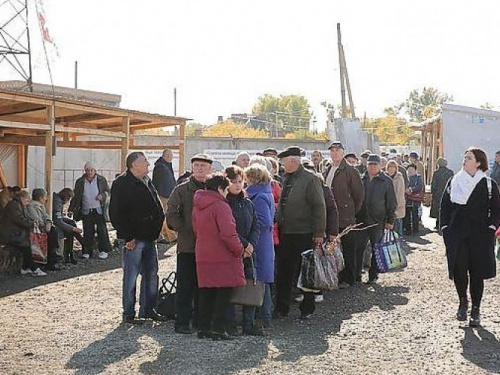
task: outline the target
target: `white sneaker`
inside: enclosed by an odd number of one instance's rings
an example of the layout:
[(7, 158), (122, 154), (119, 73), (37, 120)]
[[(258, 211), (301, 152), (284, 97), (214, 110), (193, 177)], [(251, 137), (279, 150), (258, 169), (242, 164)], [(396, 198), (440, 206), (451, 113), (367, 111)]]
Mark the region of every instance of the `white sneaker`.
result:
[(296, 301), (294, 302), (302, 302), (304, 300), (304, 296), (305, 295), (302, 294), (298, 295), (297, 298), (296, 296), (294, 300)]
[(99, 259), (104, 260), (108, 259), (109, 255), (108, 253), (104, 252), (100, 252), (98, 256)]
[(45, 276), (48, 274), (44, 272), (39, 268), (37, 268), (33, 273), (34, 276)]
[(29, 269), (21, 269), (20, 273), (22, 274), (20, 275), (29, 275), (33, 273), (33, 271), (32, 270), (28, 268)]
[(87, 260), (90, 259), (90, 255), (88, 254), (82, 254), (81, 256), (82, 258)]
[(321, 303), (325, 300), (324, 299), (323, 295), (315, 295), (315, 303)]

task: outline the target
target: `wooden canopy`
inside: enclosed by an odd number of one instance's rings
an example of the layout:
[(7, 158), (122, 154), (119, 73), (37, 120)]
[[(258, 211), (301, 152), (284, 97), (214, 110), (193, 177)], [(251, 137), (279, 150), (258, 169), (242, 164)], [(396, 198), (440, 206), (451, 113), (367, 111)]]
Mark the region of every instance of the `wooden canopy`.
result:
[(438, 115), (421, 123), (413, 129), (421, 130), (421, 154), (426, 172), (426, 178), (428, 180), (423, 183), (429, 184), (431, 183), (437, 160), (439, 157), (443, 157), (443, 138), (442, 119), (442, 115)]
[[(148, 113), (100, 105), (92, 103), (60, 97), (0, 89), (0, 144), (15, 145), (19, 146), (18, 158), (24, 160), (18, 166), (19, 185), (26, 186), (26, 164), (27, 146), (45, 146), (45, 187), (51, 198), (53, 167), (53, 159), (57, 147), (99, 149), (114, 149), (121, 150), (121, 166), (123, 171), (126, 167), (125, 162), (130, 149), (165, 149), (167, 145), (141, 146), (135, 144), (133, 135), (136, 131), (173, 126), (179, 126), (179, 142), (175, 145), (169, 145), (168, 148), (179, 150), (179, 171), (183, 170), (185, 156), (184, 151), (186, 118), (182, 118)], [(3, 173), (0, 167), (0, 178)]]

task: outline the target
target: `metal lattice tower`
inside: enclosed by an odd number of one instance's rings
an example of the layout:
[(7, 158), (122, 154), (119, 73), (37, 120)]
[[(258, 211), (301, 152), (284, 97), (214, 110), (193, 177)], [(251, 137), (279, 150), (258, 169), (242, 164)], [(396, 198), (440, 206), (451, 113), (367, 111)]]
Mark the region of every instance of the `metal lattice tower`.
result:
[(32, 92), (32, 79), (31, 56), (29, 31), (28, 22), (28, 0), (0, 0), (0, 76), (9, 69), (25, 81), (28, 88)]

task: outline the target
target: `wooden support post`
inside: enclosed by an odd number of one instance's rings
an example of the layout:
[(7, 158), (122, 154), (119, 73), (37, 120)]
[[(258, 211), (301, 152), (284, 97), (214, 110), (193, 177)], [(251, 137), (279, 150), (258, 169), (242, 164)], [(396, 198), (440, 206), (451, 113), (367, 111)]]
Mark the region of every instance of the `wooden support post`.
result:
[(4, 170), (2, 166), (1, 161), (0, 162), (0, 183), (2, 184), (2, 188), (6, 188), (8, 185), (7, 177), (6, 176)]
[(356, 118), (355, 111), (350, 84), (348, 72), (345, 57), (344, 48), (343, 50), (343, 45), (341, 45), (342, 56), (343, 64), (345, 79), (349, 101), (350, 109), (350, 116), (353, 120), (354, 119)]
[(27, 157), (26, 159), (27, 153), (27, 146), (23, 145), (18, 145), (17, 148), (17, 183), (19, 187), (25, 188), (27, 187), (26, 178), (26, 167)]
[(185, 130), (186, 124), (184, 121), (184, 123), (180, 125), (179, 134), (179, 166), (178, 170), (180, 175), (184, 172), (185, 158)]
[(52, 213), (52, 202), (53, 184), (52, 186), (53, 178), (53, 173), (55, 138), (55, 104), (51, 104), (53, 105), (47, 107), (47, 122), (50, 126), (50, 130), (46, 132), (45, 137), (45, 188), (47, 192), (47, 197), (46, 208), (49, 215), (53, 214)]
[(121, 153), (121, 170), (122, 172), (126, 170), (126, 159), (128, 155), (129, 151), (130, 133), (130, 118), (127, 116), (122, 118), (122, 131), (125, 135), (125, 138), (122, 138)]

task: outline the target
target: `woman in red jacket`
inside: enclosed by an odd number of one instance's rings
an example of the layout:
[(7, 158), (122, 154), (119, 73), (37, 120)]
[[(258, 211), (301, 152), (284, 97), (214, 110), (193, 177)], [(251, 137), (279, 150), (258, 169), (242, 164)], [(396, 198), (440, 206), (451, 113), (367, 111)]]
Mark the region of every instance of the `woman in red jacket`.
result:
[(246, 280), (244, 275), (242, 257), (251, 256), (244, 249), (236, 230), (235, 221), (230, 207), (226, 199), (229, 184), (229, 180), (220, 173), (217, 173), (208, 177), (206, 181), (206, 190), (198, 190), (194, 195), (192, 217), (196, 243), (195, 250), (199, 292), (199, 338), (210, 337), (214, 340), (232, 340), (225, 330), (227, 325), (226, 314), (233, 288), (246, 285)]

